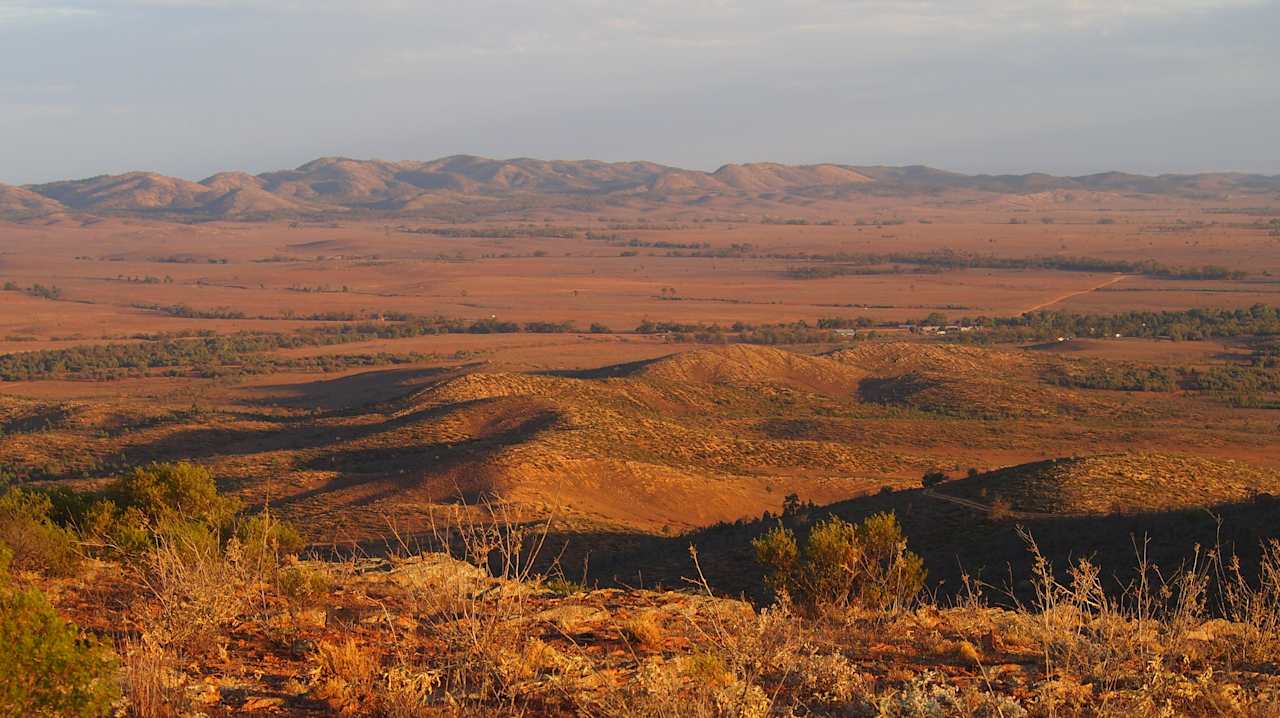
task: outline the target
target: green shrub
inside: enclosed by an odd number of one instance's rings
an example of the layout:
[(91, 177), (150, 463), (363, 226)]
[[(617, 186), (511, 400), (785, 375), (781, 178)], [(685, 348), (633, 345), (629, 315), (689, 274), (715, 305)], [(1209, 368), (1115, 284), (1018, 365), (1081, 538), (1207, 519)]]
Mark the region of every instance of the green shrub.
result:
[(75, 490), (61, 486), (50, 487), (30, 490), (39, 493), (46, 497), (49, 503), (48, 517), (55, 523), (64, 527), (79, 526), (95, 501), (94, 494)]
[(120, 558), (137, 558), (155, 546), (161, 538), (168, 538), (172, 545), (183, 547), (184, 552), (204, 555), (217, 552), (232, 527), (232, 521), (239, 508), (237, 500), (219, 495), (212, 475), (206, 468), (186, 462), (174, 463), (156, 463), (136, 468), (117, 478), (105, 492), (105, 497), (87, 504), (75, 522), (88, 544)]
[(936, 469), (932, 469), (923, 475), (921, 483), (923, 487), (928, 488), (932, 487), (947, 481), (948, 477), (946, 473)]
[(306, 607), (314, 604), (327, 594), (331, 585), (330, 575), (323, 570), (310, 565), (300, 563), (286, 567), (280, 571), (277, 581), (277, 589), (282, 597), (286, 599), (290, 607)]
[(765, 581), (769, 588), (776, 592), (790, 591), (797, 581), (800, 569), (799, 560), (799, 549), (794, 533), (780, 524), (752, 541), (758, 562), (766, 568)]
[(152, 521), (173, 517), (201, 521), (211, 526), (222, 527), (228, 524), (239, 508), (238, 503), (233, 499), (219, 495), (211, 473), (206, 468), (187, 462), (173, 463), (156, 463), (136, 468), (117, 479), (108, 493), (123, 509), (135, 508)]
[(113, 654), (95, 640), (81, 636), (77, 627), (63, 620), (40, 592), (33, 589), (19, 590), (0, 577), (0, 681), (0, 715), (69, 718), (107, 716), (119, 694), (119, 687), (115, 679), (116, 667)]
[[(106, 498), (82, 499), (75, 513), (74, 525), (81, 531), (86, 544), (118, 558), (138, 559), (163, 544), (174, 558), (184, 563), (203, 561), (212, 556), (222, 557), (225, 541), (234, 536), (237, 543), (235, 559), (251, 567), (276, 569), (282, 557), (295, 555), (305, 546), (300, 532), (291, 525), (275, 519), (267, 511), (236, 521), (239, 502), (219, 494), (211, 473), (203, 467), (184, 462), (180, 463), (159, 463), (137, 468), (117, 478), (105, 493)], [(65, 506), (75, 503), (68, 499)]]
[(905, 606), (917, 596), (923, 587), (926, 575), (922, 559), (909, 550), (898, 523), (893, 513), (881, 513), (868, 517), (861, 525), (854, 525), (833, 516), (818, 522), (809, 533), (802, 552), (793, 531), (780, 525), (752, 542), (758, 560), (766, 569), (766, 582), (775, 592), (786, 592), (808, 606), (857, 604), (873, 609), (890, 609)]
[(854, 598), (859, 569), (863, 556), (863, 550), (858, 540), (857, 527), (838, 518), (832, 517), (816, 524), (812, 529), (805, 544), (803, 571), (801, 577), (804, 597), (815, 603), (847, 604)]
[(211, 560), (221, 560), (223, 556), (223, 536), (220, 529), (200, 521), (190, 520), (174, 516), (165, 516), (149, 526), (148, 547), (163, 545), (172, 556), (189, 566)]
[(291, 524), (275, 519), (268, 511), (264, 511), (241, 521), (236, 529), (235, 535), (240, 544), (243, 558), (257, 566), (275, 566), (283, 558), (296, 555), (306, 546), (300, 532)]
[(902, 606), (913, 600), (923, 588), (927, 573), (921, 557), (907, 549), (907, 543), (895, 515), (891, 513), (877, 513), (867, 518), (857, 529), (857, 538), (862, 550), (862, 575), (859, 585), (859, 600), (864, 605), (881, 608)]
[(152, 532), (147, 518), (139, 509), (131, 508), (122, 512), (113, 501), (103, 499), (91, 504), (76, 525), (81, 535), (82, 541), (89, 550), (119, 558), (127, 558), (139, 555), (152, 545)]
[(57, 525), (50, 517), (52, 506), (49, 496), (41, 492), (10, 487), (0, 498), (0, 545), (6, 546), (11, 555), (12, 565), (17, 568), (59, 575), (69, 574), (75, 567), (79, 558), (76, 539), (72, 532)]

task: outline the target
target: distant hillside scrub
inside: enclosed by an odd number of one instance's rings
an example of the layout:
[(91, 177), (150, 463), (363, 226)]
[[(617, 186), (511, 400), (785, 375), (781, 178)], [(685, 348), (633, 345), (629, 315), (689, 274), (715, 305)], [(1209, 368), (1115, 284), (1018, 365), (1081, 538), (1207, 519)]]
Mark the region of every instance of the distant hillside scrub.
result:
[(395, 230), (404, 233), (430, 235), (451, 238), (553, 238), (572, 239), (579, 237), (579, 232), (571, 228), (537, 226), (517, 227), (425, 227), (411, 228), (402, 226)]
[(1056, 366), (1049, 369), (1044, 376), (1045, 381), (1060, 386), (1074, 388), (1118, 390), (1123, 391), (1170, 391), (1178, 386), (1178, 371), (1167, 367), (1147, 367), (1130, 364), (1115, 364), (1095, 362), (1090, 362), (1078, 367)]
[(1107, 363), (1091, 361), (1072, 365), (1060, 365), (1049, 368), (1042, 377), (1047, 383), (1073, 388), (1158, 392), (1178, 389), (1216, 394), (1232, 394), (1245, 396), (1280, 393), (1280, 370), (1260, 365), (1250, 366), (1229, 365), (1194, 368), (1147, 366), (1128, 363)]
[(965, 343), (999, 343), (1053, 339), (1059, 337), (1111, 337), (1117, 334), (1127, 337), (1165, 337), (1175, 340), (1196, 340), (1214, 337), (1232, 337), (1266, 335), (1280, 335), (1280, 307), (1256, 304), (1248, 308), (1229, 309), (1215, 308), (1196, 308), (1179, 311), (1149, 312), (1136, 311), (1113, 314), (1076, 314), (1054, 311), (1038, 311), (1015, 317), (981, 317), (960, 319), (957, 323), (981, 328), (985, 331), (961, 334), (955, 340)]
[(845, 339), (834, 332), (836, 320), (823, 320), (816, 328), (804, 321), (759, 325), (737, 322), (727, 327), (717, 324), (653, 321), (645, 319), (635, 328), (637, 334), (667, 334), (675, 341), (716, 344), (737, 343), (764, 345), (828, 343)]
[(1190, 267), (1168, 265), (1152, 260), (1112, 260), (1090, 257), (1044, 256), (1013, 258), (944, 249), (925, 252), (911, 252), (878, 254), (768, 255), (768, 258), (797, 259), (837, 264), (839, 266), (793, 268), (786, 271), (791, 278), (805, 279), (868, 273), (867, 268), (879, 265), (903, 264), (940, 269), (980, 268), (999, 269), (1042, 269), (1075, 272), (1098, 272), (1138, 274), (1164, 279), (1241, 279), (1247, 276), (1246, 272), (1213, 265)]
[(287, 368), (336, 368), (419, 360), (423, 355), (400, 356), (384, 353), (291, 358), (260, 356), (275, 350), (314, 346), (328, 346), (376, 340), (454, 333), (493, 333), (573, 331), (572, 323), (531, 322), (525, 325), (491, 318), (471, 322), (440, 317), (428, 317), (382, 322), (363, 322), (310, 328), (291, 334), (278, 333), (218, 335), (189, 338), (167, 338), (149, 342), (94, 345), (64, 349), (17, 353), (0, 356), (0, 381), (20, 381), (63, 377), (99, 380), (164, 368), (193, 367), (200, 374), (208, 376), (224, 373), (218, 367), (235, 367), (237, 372), (250, 373)]
[[(188, 368), (199, 376), (278, 371), (284, 369), (332, 369), (411, 362), (430, 358), (417, 354), (401, 355), (378, 353), (285, 358), (265, 355), (280, 349), (324, 346), (442, 334), (549, 333), (582, 331), (572, 322), (531, 321), (523, 324), (491, 317), (472, 321), (439, 317), (396, 316), (394, 320), (355, 322), (307, 328), (292, 334), (280, 333), (180, 336), (159, 336), (153, 341), (82, 346), (64, 349), (14, 353), (0, 356), (0, 382), (61, 378), (105, 380), (162, 369)], [(947, 335), (949, 340), (967, 343), (995, 343), (1045, 340), (1060, 337), (1108, 337), (1112, 336), (1163, 337), (1180, 340), (1280, 334), (1280, 308), (1259, 304), (1246, 309), (1197, 309), (1163, 312), (1131, 312), (1109, 315), (1084, 315), (1042, 311), (1015, 317), (963, 317), (954, 323), (980, 330)], [(634, 329), (637, 334), (669, 334), (673, 340), (704, 343), (793, 344), (833, 343), (851, 338), (837, 334), (834, 329), (870, 328), (876, 324), (867, 318), (827, 318), (812, 325), (805, 321), (759, 325), (740, 322), (730, 325), (644, 320)], [(1273, 347), (1260, 349), (1256, 361), (1263, 366), (1275, 366), (1280, 359), (1280, 351)], [(936, 312), (917, 324), (939, 325), (948, 319)]]

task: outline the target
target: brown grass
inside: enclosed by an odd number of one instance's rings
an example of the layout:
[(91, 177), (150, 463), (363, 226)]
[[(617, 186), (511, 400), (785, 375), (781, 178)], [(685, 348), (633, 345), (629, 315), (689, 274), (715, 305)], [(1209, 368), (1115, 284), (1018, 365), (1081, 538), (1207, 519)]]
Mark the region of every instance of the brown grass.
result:
[(663, 630), (653, 612), (646, 611), (639, 613), (622, 623), (621, 627), (629, 642), (637, 648), (651, 651), (660, 648), (664, 635)]
[(140, 640), (127, 640), (120, 647), (124, 692), (127, 699), (127, 715), (133, 718), (178, 718), (189, 713), (192, 702), (187, 692), (190, 679), (179, 668), (178, 662), (173, 654), (150, 637), (145, 636)]
[[(656, 593), (637, 590), (591, 590), (567, 596), (550, 592), (528, 566), (543, 529), (498, 521), (453, 525), (455, 558), (431, 553), (334, 563), (328, 570), (332, 589), (319, 601), (336, 618), (325, 625), (290, 619), (283, 635), (270, 629), (294, 611), (279, 587), (233, 584), (244, 608), (210, 640), (225, 647), (221, 657), (190, 651), (181, 659), (167, 645), (171, 634), (149, 633), (120, 645), (129, 716), (184, 716), (208, 683), (236, 688), (219, 696), (217, 710), (233, 714), (240, 706), (275, 706), (279, 715), (311, 715), (319, 704), (327, 714), (405, 718), (436, 716), (704, 716), (867, 715), (906, 716), (958, 715), (1105, 718), (1126, 715), (1213, 715), (1271, 718), (1280, 685), (1266, 667), (1280, 660), (1275, 628), (1280, 622), (1280, 545), (1269, 544), (1257, 577), (1212, 550), (1178, 571), (1162, 573), (1138, 556), (1138, 580), (1116, 592), (1092, 564), (1081, 560), (1059, 575), (1028, 538), (1035, 561), (1035, 600), (1026, 606), (991, 608), (979, 585), (952, 608), (926, 602), (912, 609), (887, 612), (852, 607), (807, 614), (794, 612), (787, 600), (762, 608), (715, 596), (703, 580), (689, 592)], [(140, 620), (154, 632), (166, 626), (151, 613), (173, 594), (145, 591), (133, 602), (94, 602), (93, 612), (112, 605), (109, 621)], [(475, 566), (476, 560), (510, 574), (501, 578)], [(63, 602), (77, 595), (64, 581)], [(234, 553), (221, 559), (233, 571)]]

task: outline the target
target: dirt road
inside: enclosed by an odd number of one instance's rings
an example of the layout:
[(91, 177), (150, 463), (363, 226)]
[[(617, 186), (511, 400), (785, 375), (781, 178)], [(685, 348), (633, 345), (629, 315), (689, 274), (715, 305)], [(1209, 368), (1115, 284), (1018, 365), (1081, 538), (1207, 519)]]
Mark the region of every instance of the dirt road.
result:
[(1073, 297), (1089, 293), (1110, 286), (1130, 277), (1132, 275), (1119, 275), (1097, 285), (1086, 289), (1073, 292), (1059, 296), (1051, 300), (1034, 306), (1024, 311), (1024, 313), (1030, 313), (1053, 305), (1064, 301)]
[[(925, 489), (921, 492), (928, 497), (948, 502), (986, 514), (990, 514), (992, 510), (991, 505), (959, 497), (938, 493), (931, 489)], [(1077, 518), (1086, 514), (1039, 512), (1010, 510), (1003, 511), (1005, 518), (1024, 519), (1069, 518)]]

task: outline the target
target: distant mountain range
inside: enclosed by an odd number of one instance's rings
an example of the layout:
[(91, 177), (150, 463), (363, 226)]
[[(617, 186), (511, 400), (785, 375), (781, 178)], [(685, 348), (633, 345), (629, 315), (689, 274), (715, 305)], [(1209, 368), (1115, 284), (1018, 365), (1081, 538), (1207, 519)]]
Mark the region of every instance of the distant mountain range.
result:
[(1112, 172), (1068, 178), (1037, 173), (1022, 175), (966, 175), (921, 166), (899, 167), (824, 164), (795, 166), (771, 163), (729, 164), (709, 173), (644, 162), (552, 161), (525, 159), (496, 160), (473, 156), (455, 156), (424, 162), (322, 158), (293, 169), (255, 175), (227, 171), (196, 182), (143, 171), (17, 187), (0, 184), (0, 218), (29, 219), (70, 214), (151, 216), (192, 219), (266, 219), (280, 217), (367, 216), (463, 216), (542, 208), (590, 210), (612, 206), (701, 205), (720, 199), (778, 202), (967, 191), (996, 194), (1026, 194), (1061, 191), (1154, 194), (1209, 198), (1231, 194), (1280, 193), (1280, 176), (1234, 173), (1147, 176)]

